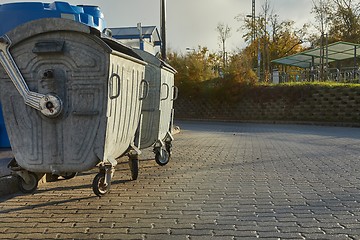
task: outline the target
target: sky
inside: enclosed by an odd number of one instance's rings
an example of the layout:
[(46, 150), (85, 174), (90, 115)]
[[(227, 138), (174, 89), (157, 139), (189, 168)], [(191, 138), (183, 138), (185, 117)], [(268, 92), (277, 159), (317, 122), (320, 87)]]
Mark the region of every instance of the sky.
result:
[[(236, 16), (244, 16), (251, 13), (251, 8), (252, 0), (167, 0), (167, 47), (176, 52), (186, 52), (186, 48), (197, 49), (199, 45), (203, 47), (207, 47), (212, 52), (220, 51), (220, 46), (216, 29), (218, 23), (223, 23), (231, 28), (231, 36), (227, 41), (227, 51), (231, 52), (246, 47), (242, 35), (245, 33), (238, 31), (244, 23), (235, 19)], [(144, 25), (156, 25), (160, 30), (160, 0), (67, 0), (70, 4), (74, 5), (78, 4), (93, 5), (99, 6), (104, 14), (108, 27), (121, 27), (136, 26), (138, 22)], [(311, 12), (312, 4), (312, 0), (268, 0), (273, 12), (279, 15), (280, 20), (294, 20), (296, 26), (300, 27), (305, 23), (314, 22)], [(256, 14), (261, 13), (261, 7), (265, 0), (256, 0)], [(13, 1), (0, 0), (0, 4), (16, 2), (32, 2), (27, 0)]]

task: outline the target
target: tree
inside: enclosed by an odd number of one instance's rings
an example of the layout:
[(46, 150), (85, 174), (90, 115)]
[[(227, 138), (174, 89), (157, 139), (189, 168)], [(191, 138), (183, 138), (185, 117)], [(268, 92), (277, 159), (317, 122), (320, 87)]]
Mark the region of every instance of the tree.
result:
[[(256, 53), (259, 46), (262, 54), (262, 70), (265, 76), (264, 81), (270, 81), (269, 77), (273, 67), (270, 60), (280, 58), (298, 52), (302, 49), (301, 43), (307, 34), (308, 25), (305, 25), (301, 28), (295, 28), (295, 22), (288, 20), (281, 20), (278, 14), (274, 13), (274, 11), (270, 11), (270, 2), (266, 1), (264, 6), (262, 7), (263, 11), (257, 18), (255, 22), (255, 27), (249, 18), (245, 17), (242, 19), (245, 24), (240, 30), (244, 32), (243, 37), (249, 44), (244, 51), (252, 57), (252, 65), (256, 67), (257, 57)], [(256, 29), (256, 38), (253, 42), (249, 42), (253, 29)], [(240, 20), (240, 16), (236, 19)]]
[(316, 21), (319, 25), (316, 27), (320, 33), (320, 35), (316, 34), (312, 35), (312, 44), (315, 46), (320, 46), (324, 45), (322, 36), (326, 33), (328, 33), (329, 43), (339, 41), (360, 42), (360, 2), (354, 3), (354, 0), (313, 0), (313, 8), (312, 13), (314, 13)]
[(223, 65), (223, 69), (227, 68), (226, 67), (226, 53), (227, 55), (226, 48), (226, 40), (231, 37), (231, 29), (228, 25), (227, 23), (226, 25), (223, 23), (218, 23), (217, 27), (216, 29), (219, 35), (219, 39), (221, 43), (222, 47), (222, 53)]
[(241, 83), (252, 84), (256, 83), (257, 77), (255, 73), (252, 69), (252, 64), (251, 60), (252, 56), (252, 53), (247, 51), (245, 48), (244, 50), (240, 51), (237, 53), (232, 55), (229, 62), (228, 71), (229, 76), (233, 82)]
[(275, 59), (280, 58), (297, 53), (303, 49), (301, 44), (306, 37), (307, 33), (308, 25), (305, 24), (302, 28), (295, 28), (295, 22), (290, 20), (280, 21), (279, 16), (276, 14), (270, 16), (270, 28), (272, 33), (270, 39), (269, 37), (270, 43), (269, 42), (270, 58)]
[(209, 52), (208, 48), (199, 46), (198, 49), (195, 49), (191, 52), (184, 54), (179, 54), (175, 52), (168, 54), (168, 60), (169, 64), (175, 68), (178, 72), (175, 76), (175, 82), (183, 94), (191, 96), (197, 95), (200, 90), (199, 89), (200, 83), (213, 79), (219, 76), (217, 71), (220, 61), (217, 55)]
[(330, 36), (332, 37), (334, 41), (339, 41), (360, 42), (360, 2), (355, 3), (351, 0), (333, 0), (334, 5), (336, 10), (332, 13), (331, 17), (332, 21), (331, 22), (331, 26), (329, 32)]
[[(312, 35), (311, 41), (313, 46), (320, 47), (320, 79), (326, 73), (323, 71), (329, 68), (324, 69), (325, 63), (325, 51), (323, 47), (327, 44), (339, 41), (345, 41), (358, 43), (360, 40), (360, 4), (357, 0), (355, 4), (353, 0), (313, 0), (313, 8), (312, 13), (315, 13), (315, 18), (318, 24), (317, 28), (319, 32)], [(346, 65), (352, 64), (352, 60), (342, 62)], [(324, 41), (326, 36), (326, 42)]]
[(328, 31), (330, 24), (332, 12), (332, 0), (312, 0), (313, 4), (312, 13), (316, 14), (315, 15), (315, 19), (318, 24), (319, 25), (315, 25), (316, 29), (322, 34), (323, 34)]
[(315, 17), (316, 21), (320, 24), (316, 27), (320, 32), (319, 44), (320, 48), (320, 78), (323, 78), (324, 74), (324, 58), (325, 54), (324, 47), (326, 44), (324, 41), (325, 35), (327, 36), (328, 29), (329, 27), (329, 23), (331, 20), (331, 0), (312, 0), (313, 2), (313, 13), (315, 13)]

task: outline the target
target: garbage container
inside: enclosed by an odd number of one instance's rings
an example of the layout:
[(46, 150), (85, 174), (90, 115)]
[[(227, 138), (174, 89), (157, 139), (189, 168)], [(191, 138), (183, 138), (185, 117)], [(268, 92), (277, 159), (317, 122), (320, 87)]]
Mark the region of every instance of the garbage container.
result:
[(173, 102), (177, 98), (178, 92), (177, 88), (174, 84), (174, 75), (177, 71), (168, 64), (149, 53), (138, 49), (133, 50), (148, 64), (145, 68), (145, 78), (149, 85), (149, 91), (148, 96), (142, 103), (142, 117), (141, 135), (140, 148), (143, 149), (152, 147), (155, 154), (155, 159), (158, 164), (162, 166), (167, 164), (170, 160), (173, 137), (171, 133), (173, 126), (173, 119), (174, 115)]
[(0, 40), (0, 90), (0, 96), (11, 145), (16, 161), (9, 166), (20, 176), (20, 188), (25, 192), (33, 192), (37, 186), (36, 173), (50, 173), (59, 175), (70, 172), (82, 172), (98, 166), (100, 170), (93, 182), (93, 191), (100, 196), (108, 192), (117, 157), (134, 152), (139, 153), (134, 141), (137, 132), (141, 113), (141, 102), (144, 97), (143, 90), (145, 85), (144, 76), (146, 63), (130, 49), (103, 34), (97, 30), (72, 20), (57, 18), (48, 18), (31, 21), (19, 26), (3, 35)]
[[(102, 13), (99, 7), (95, 6), (80, 5), (76, 6), (70, 4), (66, 2), (55, 2), (51, 3), (31, 2), (11, 3), (0, 5), (0, 23), (0, 36), (20, 25), (30, 21), (42, 18), (65, 18), (74, 20), (102, 31), (105, 29), (106, 24)], [(10, 147), (10, 143), (8, 137), (2, 114), (1, 105), (0, 106), (0, 148), (6, 148)]]

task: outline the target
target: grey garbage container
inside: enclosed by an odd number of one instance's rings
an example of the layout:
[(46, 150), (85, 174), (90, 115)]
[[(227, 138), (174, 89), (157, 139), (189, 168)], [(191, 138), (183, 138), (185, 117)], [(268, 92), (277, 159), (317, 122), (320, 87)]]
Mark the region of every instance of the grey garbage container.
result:
[[(0, 88), (6, 90), (0, 92), (5, 119), (9, 132), (9, 138), (16, 161), (9, 166), (19, 176), (21, 189), (25, 192), (33, 192), (37, 186), (36, 173), (48, 173), (57, 174), (87, 171), (97, 165), (100, 169), (93, 182), (93, 191), (100, 196), (108, 192), (117, 158), (129, 154), (138, 155), (139, 151), (134, 141), (139, 125), (141, 113), (141, 103), (144, 97), (144, 86), (145, 62), (130, 49), (103, 35), (97, 30), (71, 20), (56, 18), (32, 21), (17, 27), (0, 38)], [(137, 166), (137, 158), (133, 159), (132, 166)]]
[(174, 115), (173, 102), (177, 98), (178, 92), (177, 88), (174, 84), (174, 75), (177, 71), (168, 64), (149, 53), (138, 49), (133, 50), (148, 64), (145, 68), (145, 78), (149, 85), (148, 97), (142, 102), (142, 116), (140, 149), (143, 149), (153, 147), (156, 162), (162, 166), (167, 164), (170, 160), (173, 137), (171, 133), (173, 125), (173, 119)]

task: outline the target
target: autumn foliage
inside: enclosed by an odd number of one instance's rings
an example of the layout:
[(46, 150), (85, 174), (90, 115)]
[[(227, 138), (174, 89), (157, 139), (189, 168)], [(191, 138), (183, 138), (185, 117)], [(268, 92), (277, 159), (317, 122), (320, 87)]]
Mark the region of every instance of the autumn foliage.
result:
[[(295, 27), (295, 22), (291, 20), (282, 20), (270, 7), (270, 0), (265, 0), (263, 11), (257, 16), (255, 21), (241, 14), (237, 18), (241, 24), (239, 30), (247, 44), (246, 48), (229, 51), (225, 50), (225, 40), (231, 36), (229, 28), (226, 32), (226, 36), (222, 35), (223, 31), (218, 30), (222, 40), (220, 51), (215, 53), (211, 52), (205, 47), (200, 46), (196, 49), (191, 49), (184, 53), (171, 52), (168, 57), (169, 62), (178, 72), (175, 77), (175, 83), (179, 88), (181, 97), (200, 98), (234, 99), (251, 86), (259, 84), (268, 84), (272, 82), (271, 74), (274, 69), (285, 68), (290, 71), (290, 66), (278, 66), (273, 64), (272, 60), (295, 54), (304, 50), (321, 46), (326, 29), (329, 43), (336, 41), (360, 42), (360, 3), (352, 0), (313, 0), (313, 13), (316, 18), (316, 22), (303, 25), (302, 27)], [(318, 30), (310, 31), (314, 26)]]

